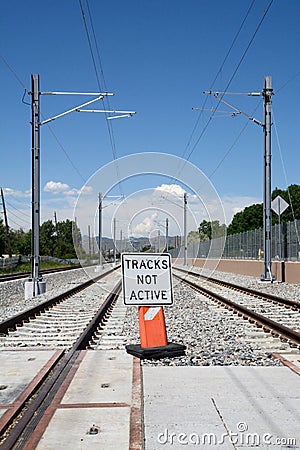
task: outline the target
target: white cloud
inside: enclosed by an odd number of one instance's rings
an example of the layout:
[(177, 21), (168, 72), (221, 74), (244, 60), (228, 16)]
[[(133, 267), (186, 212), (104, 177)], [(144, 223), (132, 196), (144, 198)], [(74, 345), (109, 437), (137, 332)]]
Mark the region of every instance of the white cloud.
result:
[(3, 193), (4, 191), (5, 196), (9, 196), (19, 198), (27, 198), (31, 196), (31, 189), (23, 191), (20, 191), (16, 190), (6, 187), (7, 188), (3, 188)]
[(148, 236), (149, 234), (152, 230), (157, 228), (156, 219), (158, 218), (158, 214), (157, 213), (153, 213), (152, 215), (145, 218), (142, 221), (132, 228), (131, 233), (131, 235), (136, 237), (141, 236)]
[(183, 196), (185, 192), (182, 188), (181, 186), (174, 184), (162, 184), (162, 185), (155, 188), (155, 191), (162, 191), (166, 193), (171, 194), (182, 197)]
[(44, 192), (48, 192), (56, 195), (57, 194), (63, 194), (69, 196), (73, 196), (81, 194), (86, 195), (90, 194), (93, 190), (92, 187), (84, 185), (81, 189), (71, 188), (68, 184), (57, 181), (59, 182), (53, 181), (48, 181), (43, 188)]
[(93, 192), (93, 188), (90, 186), (85, 186), (87, 185), (83, 186), (80, 190), (76, 191), (81, 194), (87, 195)]
[(231, 223), (233, 216), (237, 213), (241, 211), (248, 206), (259, 203), (262, 203), (262, 199), (254, 197), (250, 197), (236, 196), (232, 197), (228, 196), (226, 196), (221, 198), (221, 200), (225, 213), (227, 226)]
[(69, 190), (70, 190), (70, 186), (69, 185), (65, 183), (52, 181), (48, 181), (44, 187), (43, 191), (44, 190), (46, 192), (50, 192), (56, 194), (60, 193), (64, 193)]

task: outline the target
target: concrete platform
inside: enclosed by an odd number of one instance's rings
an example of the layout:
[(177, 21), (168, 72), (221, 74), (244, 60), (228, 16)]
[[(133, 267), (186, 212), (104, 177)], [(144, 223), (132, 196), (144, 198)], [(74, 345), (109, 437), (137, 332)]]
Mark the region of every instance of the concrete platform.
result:
[(271, 449), (300, 448), (300, 376), (286, 367), (217, 367), (156, 367), (144, 366), (143, 371), (144, 393), (145, 450), (193, 448), (226, 450), (233, 449), (237, 450), (254, 449)]

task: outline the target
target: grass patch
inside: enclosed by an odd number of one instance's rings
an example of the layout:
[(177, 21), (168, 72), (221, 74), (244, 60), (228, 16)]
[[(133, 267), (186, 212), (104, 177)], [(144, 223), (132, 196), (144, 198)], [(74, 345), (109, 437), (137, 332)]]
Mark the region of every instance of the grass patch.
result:
[[(6, 269), (4, 268), (0, 268), (0, 274), (4, 274), (25, 273), (30, 273), (31, 271), (31, 263), (29, 262), (27, 263), (22, 263), (18, 264), (14, 267), (11, 267)], [(66, 264), (53, 261), (42, 261), (40, 264), (40, 270), (54, 269), (58, 268), (71, 267), (73, 266), (72, 264)], [(78, 266), (74, 265), (74, 268)]]

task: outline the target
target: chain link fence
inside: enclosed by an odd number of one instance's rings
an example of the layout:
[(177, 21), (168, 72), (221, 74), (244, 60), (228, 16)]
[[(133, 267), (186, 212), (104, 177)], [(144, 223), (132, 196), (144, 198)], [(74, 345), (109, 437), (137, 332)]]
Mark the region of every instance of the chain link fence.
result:
[[(222, 255), (223, 259), (263, 259), (263, 249), (264, 245), (263, 238), (263, 229), (258, 229), (227, 236), (224, 243), (224, 237), (215, 239), (209, 241), (195, 242), (188, 245), (187, 254), (188, 258), (213, 258), (218, 255)], [(298, 230), (300, 226), (300, 220), (294, 221), (272, 226), (272, 259), (282, 259), (292, 261), (300, 261), (300, 247)], [(183, 247), (172, 249), (170, 252), (173, 257), (183, 257)]]

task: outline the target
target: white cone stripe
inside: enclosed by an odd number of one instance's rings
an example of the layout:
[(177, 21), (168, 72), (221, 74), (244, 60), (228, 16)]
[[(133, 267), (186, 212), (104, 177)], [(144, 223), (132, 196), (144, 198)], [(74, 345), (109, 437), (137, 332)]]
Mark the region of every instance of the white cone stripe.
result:
[(144, 315), (144, 320), (152, 320), (156, 316), (160, 309), (160, 307), (149, 307), (149, 308)]

